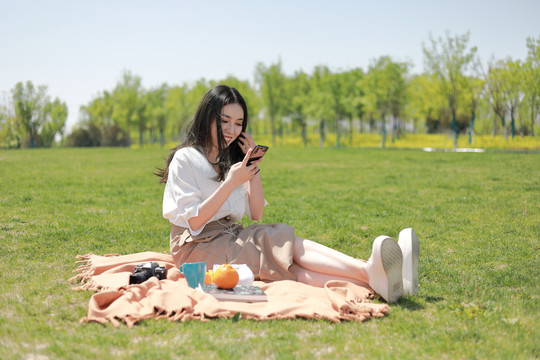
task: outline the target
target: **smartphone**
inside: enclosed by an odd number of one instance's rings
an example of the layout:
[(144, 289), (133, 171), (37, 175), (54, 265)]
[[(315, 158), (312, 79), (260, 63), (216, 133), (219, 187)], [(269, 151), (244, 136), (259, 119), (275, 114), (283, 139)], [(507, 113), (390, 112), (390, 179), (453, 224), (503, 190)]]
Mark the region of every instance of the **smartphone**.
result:
[(268, 149), (268, 146), (260, 145), (256, 145), (251, 154), (249, 159), (247, 163), (247, 166), (252, 165), (250, 164), (260, 159), (264, 156)]

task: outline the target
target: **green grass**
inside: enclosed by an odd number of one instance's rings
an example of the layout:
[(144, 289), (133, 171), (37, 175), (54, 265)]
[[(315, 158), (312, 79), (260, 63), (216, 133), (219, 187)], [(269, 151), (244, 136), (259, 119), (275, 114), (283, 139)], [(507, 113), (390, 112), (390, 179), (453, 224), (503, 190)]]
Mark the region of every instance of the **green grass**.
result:
[(0, 359), (43, 358), (158, 359), (181, 358), (230, 359), (249, 358), (311, 359), (316, 358), (424, 358), (445, 359), (464, 358), (503, 359), (540, 357), (539, 332), (540, 154), (483, 153), (477, 154), (361, 149), (311, 149), (272, 148), (261, 167), (267, 200), (264, 223), (284, 222), (295, 226), (298, 235), (321, 242), (356, 257), (368, 258), (373, 239), (382, 233), (395, 237), (402, 228), (413, 226), (421, 240), (420, 295), (406, 298), (392, 306), (389, 316), (360, 323), (295, 320), (264, 322), (223, 320), (178, 323), (150, 320), (131, 328), (78, 322), (85, 315), (91, 292), (74, 292), (68, 280), (74, 274), (76, 255), (91, 252), (98, 254), (168, 250), (168, 224), (161, 216), (162, 187), (151, 174), (169, 151), (158, 149), (101, 149), (2, 150), (0, 157)]

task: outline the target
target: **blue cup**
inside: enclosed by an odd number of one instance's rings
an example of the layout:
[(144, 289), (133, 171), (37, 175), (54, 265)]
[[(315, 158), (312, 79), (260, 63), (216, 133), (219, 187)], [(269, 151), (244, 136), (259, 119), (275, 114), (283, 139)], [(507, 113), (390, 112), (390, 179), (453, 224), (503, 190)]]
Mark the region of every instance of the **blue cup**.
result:
[(206, 262), (197, 262), (195, 263), (186, 263), (182, 264), (179, 268), (180, 272), (184, 275), (188, 283), (189, 287), (193, 288), (197, 288), (200, 284), (204, 284), (205, 277), (206, 273)]

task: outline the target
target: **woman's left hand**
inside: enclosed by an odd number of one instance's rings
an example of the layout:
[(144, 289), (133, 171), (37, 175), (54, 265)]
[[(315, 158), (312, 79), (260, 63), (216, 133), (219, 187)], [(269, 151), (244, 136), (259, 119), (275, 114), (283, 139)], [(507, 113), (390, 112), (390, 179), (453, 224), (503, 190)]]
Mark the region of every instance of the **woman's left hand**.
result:
[(242, 132), (238, 138), (238, 145), (241, 149), (244, 154), (248, 153), (246, 152), (251, 148), (255, 148), (256, 144), (252, 137), (249, 133), (245, 132)]

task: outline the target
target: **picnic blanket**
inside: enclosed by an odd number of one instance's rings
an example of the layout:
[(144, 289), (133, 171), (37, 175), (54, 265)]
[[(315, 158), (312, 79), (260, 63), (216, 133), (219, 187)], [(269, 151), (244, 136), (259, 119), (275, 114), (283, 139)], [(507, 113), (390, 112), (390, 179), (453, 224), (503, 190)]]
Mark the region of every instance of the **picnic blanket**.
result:
[[(87, 316), (81, 319), (81, 323), (88, 322), (111, 323), (115, 326), (125, 323), (129, 328), (141, 320), (153, 318), (174, 321), (198, 320), (205, 321), (217, 317), (231, 318), (235, 315), (245, 319), (260, 320), (292, 319), (296, 318), (315, 319), (323, 319), (334, 322), (347, 321), (361, 321), (374, 317), (383, 317), (389, 310), (388, 305), (369, 302), (374, 292), (368, 287), (363, 287), (344, 281), (329, 281), (323, 288), (288, 280), (267, 283), (255, 280), (254, 285), (260, 286), (267, 294), (268, 302), (251, 303), (224, 301), (218, 301), (214, 297), (199, 290), (190, 288), (169, 254), (153, 252), (144, 252), (127, 255), (101, 255), (90, 254), (77, 256), (79, 267), (74, 271), (78, 273), (70, 280), (79, 282), (73, 290), (91, 290), (97, 292), (90, 298)], [(167, 278), (162, 280), (153, 277), (141, 284), (129, 285), (129, 277), (135, 265), (151, 261), (155, 261), (167, 268)]]

